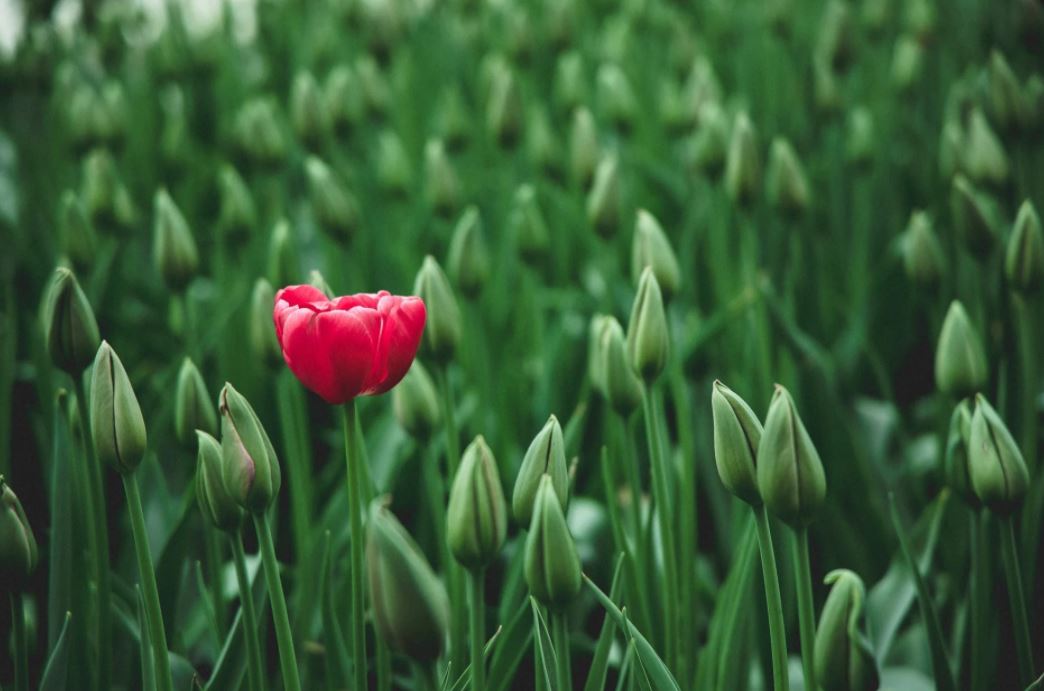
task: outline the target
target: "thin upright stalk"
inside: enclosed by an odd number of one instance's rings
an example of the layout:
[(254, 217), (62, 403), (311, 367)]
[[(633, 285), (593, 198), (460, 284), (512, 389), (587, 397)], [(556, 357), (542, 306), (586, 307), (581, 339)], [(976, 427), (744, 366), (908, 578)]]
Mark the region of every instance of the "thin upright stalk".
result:
[(1037, 325), (1034, 312), (1035, 299), (1015, 294), (1013, 298), (1014, 317), (1013, 322), (1018, 335), (1018, 355), (1019, 359), (1018, 386), (1021, 396), (1019, 408), (1022, 416), (1020, 423), (1021, 450), (1031, 472), (1036, 468), (1038, 426), (1036, 422), (1036, 400), (1038, 381), (1037, 359), (1039, 355), (1034, 342)]
[(813, 691), (817, 690), (814, 661), (815, 617), (812, 587), (807, 528), (795, 529), (794, 542), (794, 557), (800, 633), (801, 654), (806, 690)]
[(288, 613), (271, 531), (267, 515), (262, 512), (253, 515), (256, 530), (261, 550), (262, 561), (271, 604), (284, 687), (285, 691), (302, 691)]
[(556, 655), (556, 680), (558, 689), (565, 691), (572, 688), (572, 683), (570, 665), (570, 657), (567, 616), (562, 612), (551, 612), (551, 619), (553, 643)]
[(971, 628), (970, 683), (970, 691), (985, 691), (989, 669), (985, 661), (988, 632), (986, 628), (986, 620), (991, 598), (987, 571), (989, 564), (985, 557), (987, 546), (983, 517), (978, 510), (971, 509), (969, 513), (970, 519), (970, 587), (971, 593), (970, 624)]
[(485, 691), (485, 663), (484, 656), (485, 634), (485, 572), (483, 568), (468, 572), (471, 589), (470, 626), (471, 680), (471, 691)]
[(241, 535), (238, 531), (229, 535), (233, 553), (233, 557), (240, 596), (240, 605), (243, 615), (244, 639), (246, 644), (248, 663), (247, 667), (248, 687), (252, 691), (264, 691), (265, 685), (265, 677), (258, 631), (258, 623), (251, 589), (246, 567), (246, 557)]
[(350, 578), (351, 600), (351, 638), (353, 662), (352, 667), (353, 671), (354, 689), (366, 689), (366, 667), (363, 574), (363, 533), (360, 498), (361, 494), (359, 466), (360, 462), (354, 437), (355, 399), (343, 404), (343, 425), (346, 459), (346, 469), (350, 532)]
[(221, 576), (222, 557), (216, 529), (204, 520), (203, 530), (204, 536), (204, 545), (206, 552), (210, 595), (213, 605), (219, 640), (224, 640), (228, 630), (227, 613), (223, 603)]
[(276, 381), (276, 397), (285, 452), (287, 480), (289, 494), (291, 531), (294, 538), (294, 554), (298, 559), (309, 554), (313, 539), (311, 527), (311, 512), (314, 506), (314, 494), (312, 473), (309, 465), (310, 453), (304, 394), (300, 386), (289, 370), (283, 370)]
[(158, 687), (159, 691), (173, 691), (173, 682), (168, 652), (167, 642), (153, 563), (150, 552), (139, 488), (134, 473), (123, 475), (123, 482), (127, 499), (135, 551), (137, 557), (141, 589), (146, 611), (146, 617), (153, 649), (153, 654)]
[(772, 656), (773, 688), (777, 691), (789, 691), (789, 679), (787, 658), (786, 637), (778, 573), (769, 521), (766, 510), (763, 504), (752, 508), (756, 520), (757, 534), (761, 556)]
[[(446, 566), (446, 570), (451, 606), (450, 637), (450, 659), (451, 669), (463, 669), (467, 655), (465, 645), (468, 625), (466, 611), (465, 580), (463, 570), (452, 558)], [(447, 477), (452, 482), (460, 462), (459, 441), (454, 412), (454, 406), (448, 373), (448, 364), (436, 368), (437, 383), (441, 393), (443, 422), (445, 426), (445, 434), (447, 469)]]
[(1033, 681), (1034, 669), (1031, 642), (1025, 604), (1013, 519), (1009, 516), (1001, 520), (1002, 543), (1001, 547), (1014, 631), (1019, 666), (1020, 686), (1027, 686)]
[(15, 691), (28, 691), (29, 687), (28, 678), (28, 649), (23, 601), (21, 593), (11, 592), (10, 599), (12, 615), (14, 672), (15, 677), (14, 684)]

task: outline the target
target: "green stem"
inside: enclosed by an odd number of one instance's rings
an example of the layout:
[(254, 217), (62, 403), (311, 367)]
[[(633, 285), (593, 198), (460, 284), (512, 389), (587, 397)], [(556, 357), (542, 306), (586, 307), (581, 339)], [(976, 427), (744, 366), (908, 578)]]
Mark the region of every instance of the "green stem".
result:
[(432, 528), (436, 542), (439, 546), (439, 552), (440, 568), (447, 573), (453, 561), (448, 542), (445, 538), (445, 525), (446, 501), (444, 481), (439, 468), (439, 460), (434, 445), (427, 445), (429, 453), (420, 458), (431, 518), (434, 523)]
[(286, 482), (289, 492), (291, 532), (294, 537), (294, 554), (299, 559), (309, 554), (313, 535), (310, 524), (311, 509), (314, 505), (313, 498), (312, 474), (309, 465), (310, 456), (307, 438), (302, 439), (302, 432), (308, 429), (304, 411), (305, 403), (302, 390), (290, 371), (281, 372), (276, 386), (277, 403), (286, 459)]
[(458, 431), (455, 420), (453, 399), (448, 374), (448, 365), (436, 369), (439, 387), (442, 400), (442, 407), (446, 436), (446, 446), (449, 477), (454, 478), (460, 458), (459, 450)]
[(551, 612), (551, 619), (553, 642), (556, 655), (556, 678), (557, 686), (560, 691), (566, 691), (572, 688), (572, 682), (570, 666), (570, 654), (567, 615), (562, 612)]
[(346, 469), (350, 532), (351, 641), (352, 645), (354, 689), (365, 689), (367, 683), (365, 642), (365, 610), (363, 584), (363, 532), (361, 516), (359, 459), (353, 434), (355, 430), (355, 403), (354, 399), (343, 405), (343, 426), (346, 455)]
[(28, 691), (29, 687), (28, 678), (28, 650), (23, 599), (21, 593), (11, 592), (10, 599), (12, 615), (14, 672), (15, 676), (15, 691)]
[(677, 643), (678, 599), (676, 544), (673, 523), (671, 516), (669, 469), (663, 451), (657, 417), (658, 412), (651, 385), (647, 385), (643, 392), (643, 402), (646, 431), (653, 479), (654, 498), (661, 531), (662, 552), (664, 561), (664, 576), (663, 607), (666, 658), (669, 666), (674, 662)]
[(229, 535), (233, 552), (236, 575), (240, 594), (240, 604), (243, 615), (243, 628), (248, 660), (247, 672), (248, 678), (248, 688), (252, 691), (263, 691), (265, 677), (259, 638), (257, 618), (251, 589), (246, 567), (246, 557), (241, 535), (238, 531)]
[(437, 691), (439, 687), (436, 676), (434, 667), (428, 664), (415, 662), (412, 664), (414, 677), (415, 687), (421, 691)]
[(377, 673), (377, 691), (390, 691), (392, 680), (391, 657), (387, 642), (382, 638), (378, 636), (375, 642), (375, 653)]
[(814, 691), (818, 688), (816, 684), (814, 661), (815, 619), (807, 528), (795, 529), (794, 558), (798, 607), (801, 653), (806, 690)]
[(485, 691), (485, 661), (484, 656), (485, 634), (485, 595), (484, 591), (485, 579), (485, 572), (483, 568), (468, 573), (471, 588), (470, 629), (471, 675), (471, 691)]
[(971, 691), (984, 691), (987, 687), (988, 666), (985, 659), (989, 633), (986, 629), (986, 620), (991, 597), (987, 575), (988, 563), (985, 559), (987, 552), (986, 532), (983, 518), (977, 510), (970, 510), (969, 514), (970, 518), (970, 587), (971, 593), (970, 624), (971, 628), (970, 687)]
[(271, 531), (266, 513), (262, 512), (253, 516), (258, 539), (261, 549), (262, 561), (271, 604), (284, 687), (285, 691), (301, 691), (301, 686), (288, 613)]
[(1007, 585), (1017, 651), (1021, 686), (1028, 686), (1033, 680), (1034, 668), (1031, 642), (1027, 618), (1013, 519), (1009, 516), (1001, 519), (1002, 545), (1002, 555)]
[(216, 622), (218, 629), (218, 639), (223, 641), (228, 631), (227, 614), (223, 598), (221, 573), (222, 559), (220, 546), (215, 528), (204, 520), (203, 529), (208, 571), (208, 577)]
[(1016, 294), (1013, 298), (1014, 318), (1014, 326), (1018, 333), (1018, 353), (1019, 359), (1018, 386), (1022, 395), (1020, 406), (1021, 422), (1020, 426), (1021, 448), (1027, 465), (1032, 474), (1036, 466), (1037, 439), (1038, 429), (1036, 422), (1037, 364), (1038, 353), (1035, 346), (1034, 337), (1037, 324), (1034, 318), (1034, 300)]
[(772, 655), (773, 687), (776, 691), (789, 691), (789, 679), (787, 657), (786, 636), (777, 566), (769, 521), (766, 510), (763, 504), (752, 508), (755, 515), (758, 539), (761, 556)]
[(166, 636), (152, 558), (150, 552), (139, 488), (134, 474), (123, 475), (123, 482), (127, 499), (135, 550), (137, 558), (142, 594), (144, 600), (150, 636), (153, 647), (153, 654), (159, 691), (174, 691)]
[[(465, 577), (460, 565), (451, 559), (447, 565), (446, 571), (451, 607), (450, 638), (450, 661), (451, 669), (463, 669), (467, 655), (465, 645), (468, 625), (466, 611)], [(442, 400), (442, 409), (445, 432), (447, 467), (447, 476), (451, 481), (455, 476), (460, 460), (458, 433), (454, 413), (454, 407), (447, 364), (436, 368), (436, 374)]]

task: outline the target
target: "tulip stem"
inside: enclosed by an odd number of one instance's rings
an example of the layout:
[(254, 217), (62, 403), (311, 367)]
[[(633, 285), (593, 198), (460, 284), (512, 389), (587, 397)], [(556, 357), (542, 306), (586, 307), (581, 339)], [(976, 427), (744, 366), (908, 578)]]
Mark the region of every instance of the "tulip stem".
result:
[(139, 575), (146, 613), (147, 623), (152, 644), (157, 683), (159, 691), (174, 691), (166, 636), (152, 558), (150, 552), (139, 488), (135, 475), (131, 473), (122, 476), (128, 505), (134, 545), (138, 563)]
[(557, 686), (560, 691), (567, 691), (572, 688), (572, 682), (570, 666), (570, 656), (567, 615), (563, 612), (551, 612), (551, 620), (553, 643), (556, 655), (556, 666)]
[(240, 605), (243, 615), (243, 628), (247, 651), (248, 663), (247, 669), (248, 687), (252, 691), (263, 691), (265, 678), (258, 632), (257, 617), (254, 606), (252, 590), (247, 572), (245, 552), (240, 531), (229, 535), (234, 557), (234, 562), (240, 597)]
[(257, 535), (261, 550), (262, 561), (271, 604), (284, 687), (285, 691), (300, 691), (301, 686), (286, 603), (271, 531), (266, 513), (262, 512), (253, 514)]
[(815, 620), (807, 528), (800, 528), (795, 530), (793, 545), (798, 607), (801, 654), (805, 683), (804, 688), (810, 691), (818, 689), (816, 684), (814, 660)]
[(773, 684), (774, 691), (789, 691), (789, 680), (785, 626), (784, 622), (778, 573), (769, 519), (764, 504), (752, 507), (756, 522), (758, 540), (761, 556), (770, 638), (772, 658)]
[[(465, 643), (468, 623), (465, 611), (466, 586), (463, 570), (452, 558), (446, 566), (446, 574), (451, 605), (450, 638), (450, 661), (451, 669), (462, 669), (466, 659)], [(445, 427), (447, 467), (447, 477), (451, 482), (455, 477), (460, 461), (458, 434), (454, 413), (454, 406), (449, 376), (448, 363), (436, 368), (437, 385), (442, 396), (442, 411)]]
[(970, 519), (970, 572), (971, 604), (970, 612), (971, 624), (971, 672), (970, 691), (983, 691), (987, 688), (989, 669), (986, 663), (988, 634), (986, 627), (992, 593), (988, 569), (990, 565), (986, 559), (988, 540), (985, 520), (987, 516), (975, 508), (969, 511)]
[(471, 616), (470, 629), (471, 673), (471, 691), (485, 691), (485, 661), (484, 657), (485, 635), (485, 570), (481, 568), (468, 573), (471, 587)]
[(1014, 631), (1018, 660), (1021, 686), (1028, 686), (1033, 680), (1034, 669), (1032, 655), (1032, 649), (1027, 618), (1013, 519), (1009, 516), (1001, 520), (1002, 543), (1001, 547)]
[(28, 691), (29, 687), (28, 680), (28, 650), (23, 599), (21, 593), (11, 592), (10, 599), (12, 615), (14, 671), (15, 675), (14, 687), (16, 691)]
[(80, 424), (86, 456), (85, 472), (88, 492), (87, 503), (89, 513), (90, 545), (95, 549), (92, 558), (97, 589), (94, 611), (96, 617), (97, 655), (97, 681), (99, 689), (108, 689), (110, 685), (111, 653), (111, 591), (109, 567), (109, 546), (107, 522), (105, 510), (106, 505), (102, 469), (96, 453), (90, 425), (89, 403), (83, 376), (74, 376), (80, 416)]
[(210, 582), (210, 594), (213, 604), (218, 636), (218, 640), (223, 640), (228, 633), (227, 614), (222, 595), (221, 571), (222, 559), (220, 545), (215, 528), (204, 521), (203, 529), (208, 571), (208, 578)]
[(1022, 395), (1019, 407), (1021, 415), (1020, 433), (1022, 438), (1021, 448), (1026, 464), (1032, 474), (1036, 466), (1036, 459), (1038, 427), (1036, 423), (1037, 367), (1038, 352), (1035, 343), (1035, 333), (1038, 323), (1035, 319), (1034, 310), (1035, 301), (1031, 298), (1019, 295), (1013, 295), (1014, 327), (1018, 334), (1018, 353), (1020, 366), (1018, 386)]
[(350, 535), (350, 559), (351, 619), (351, 634), (354, 688), (359, 689), (367, 688), (367, 671), (366, 664), (363, 577), (363, 530), (361, 516), (360, 472), (358, 467), (361, 461), (357, 452), (354, 436), (356, 411), (354, 398), (343, 405), (343, 415)]

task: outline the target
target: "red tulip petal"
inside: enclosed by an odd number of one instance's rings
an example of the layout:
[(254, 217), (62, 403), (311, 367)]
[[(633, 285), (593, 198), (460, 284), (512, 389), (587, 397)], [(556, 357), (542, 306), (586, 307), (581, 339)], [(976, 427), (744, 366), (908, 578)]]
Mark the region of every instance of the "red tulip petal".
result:
[(332, 303), (335, 309), (347, 310), (356, 307), (360, 307), (376, 309), (379, 301), (382, 296), (388, 295), (387, 291), (381, 291), (375, 294), (363, 293), (338, 297), (334, 299)]
[(315, 311), (321, 311), (328, 308), (329, 303), (325, 295), (318, 289), (310, 285), (294, 285), (280, 289), (276, 294), (274, 299), (273, 318), (276, 330), (277, 340), (282, 341), (282, 334), (285, 320), (292, 311), (299, 307), (303, 307)]
[(376, 311), (361, 309), (316, 312), (306, 309), (297, 309), (290, 313), (284, 322), (282, 343), (284, 358), (291, 370), (305, 386), (332, 404), (344, 403), (359, 394), (372, 367), (375, 341), (379, 332), (379, 319)]
[(367, 383), (365, 393), (370, 394), (384, 393), (396, 385), (405, 376), (415, 357), (426, 320), (426, 309), (422, 300), (414, 297), (405, 298), (385, 294), (378, 303), (378, 310), (384, 323), (377, 346), (373, 371)]

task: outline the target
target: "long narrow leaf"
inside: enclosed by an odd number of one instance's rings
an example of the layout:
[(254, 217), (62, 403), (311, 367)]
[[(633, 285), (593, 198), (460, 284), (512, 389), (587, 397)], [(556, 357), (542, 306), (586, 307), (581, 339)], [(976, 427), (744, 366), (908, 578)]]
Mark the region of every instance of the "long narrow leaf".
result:
[(41, 680), (39, 691), (65, 691), (68, 686), (69, 646), (69, 626), (72, 615), (67, 612), (64, 618), (58, 639), (52, 649)]
[(535, 673), (539, 675), (544, 684), (544, 688), (550, 691), (557, 691), (557, 678), (555, 672), (557, 665), (557, 658), (546, 622), (535, 599), (530, 596), (529, 600), (533, 615), (533, 621), (536, 657)]
[[(613, 640), (614, 622), (613, 617), (606, 613), (600, 632), (588, 676), (583, 691), (599, 691), (605, 687), (610, 653)], [(620, 554), (617, 558), (610, 593), (610, 599), (615, 602), (619, 599), (624, 582), (622, 567), (626, 555)]]

